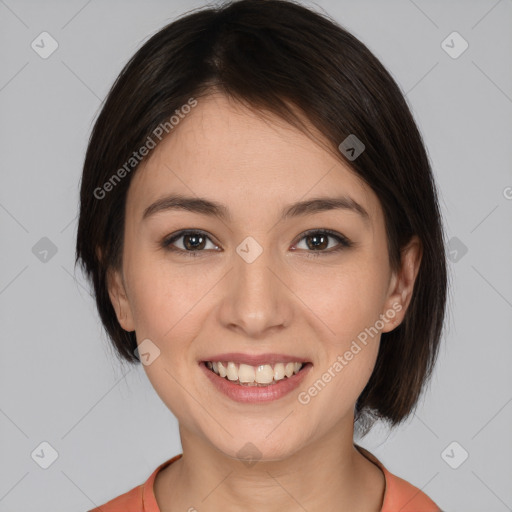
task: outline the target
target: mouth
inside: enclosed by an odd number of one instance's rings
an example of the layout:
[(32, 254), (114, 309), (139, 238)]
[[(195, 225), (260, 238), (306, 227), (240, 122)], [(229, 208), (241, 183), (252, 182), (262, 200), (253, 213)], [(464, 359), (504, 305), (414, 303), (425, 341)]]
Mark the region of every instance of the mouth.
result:
[(292, 378), (312, 365), (312, 362), (296, 360), (293, 356), (287, 358), (289, 359), (275, 362), (263, 362), (255, 365), (226, 359), (222, 360), (218, 359), (214, 359), (209, 361), (201, 361), (200, 364), (205, 366), (209, 371), (233, 384), (246, 387), (266, 387), (273, 386)]

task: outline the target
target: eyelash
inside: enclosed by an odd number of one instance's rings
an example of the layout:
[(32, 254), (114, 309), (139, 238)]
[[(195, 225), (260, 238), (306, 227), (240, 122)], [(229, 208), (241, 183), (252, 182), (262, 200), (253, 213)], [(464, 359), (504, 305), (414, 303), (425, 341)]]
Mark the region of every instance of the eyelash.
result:
[[(334, 231), (327, 229), (314, 229), (304, 232), (297, 243), (298, 243), (308, 236), (319, 234), (325, 234), (337, 240), (339, 244), (336, 248), (327, 250), (308, 250), (307, 258), (317, 258), (322, 255), (337, 253), (343, 249), (352, 247), (355, 244), (342, 235)], [(182, 254), (188, 257), (200, 257), (200, 253), (205, 251), (205, 249), (200, 250), (188, 251), (171, 246), (173, 243), (180, 238), (187, 235), (202, 235), (211, 241), (210, 237), (204, 232), (200, 230), (183, 230), (167, 238), (162, 241), (161, 246), (168, 251)]]

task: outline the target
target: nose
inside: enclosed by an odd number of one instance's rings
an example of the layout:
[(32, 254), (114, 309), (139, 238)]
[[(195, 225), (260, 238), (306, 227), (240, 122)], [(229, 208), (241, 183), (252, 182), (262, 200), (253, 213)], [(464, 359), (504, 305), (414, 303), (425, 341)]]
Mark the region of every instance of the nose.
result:
[(274, 331), (279, 331), (289, 326), (292, 322), (293, 310), (293, 293), (288, 287), (286, 281), (286, 274), (279, 263), (270, 250), (263, 250), (253, 261), (249, 258), (236, 254), (233, 259), (233, 267), (226, 277), (227, 281), (225, 292), (219, 312), (220, 320), (225, 328), (238, 331), (246, 337), (257, 339), (267, 338)]

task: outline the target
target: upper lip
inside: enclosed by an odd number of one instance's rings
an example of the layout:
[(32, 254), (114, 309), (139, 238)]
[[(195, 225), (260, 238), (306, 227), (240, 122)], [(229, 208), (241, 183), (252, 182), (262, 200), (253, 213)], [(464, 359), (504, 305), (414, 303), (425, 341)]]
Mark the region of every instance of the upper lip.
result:
[(280, 354), (270, 353), (254, 355), (242, 353), (225, 353), (213, 355), (205, 358), (200, 362), (207, 362), (205, 361), (216, 362), (223, 361), (227, 362), (232, 361), (232, 362), (245, 364), (253, 366), (257, 366), (265, 364), (270, 364), (294, 362), (307, 363), (307, 360), (298, 356), (286, 354)]

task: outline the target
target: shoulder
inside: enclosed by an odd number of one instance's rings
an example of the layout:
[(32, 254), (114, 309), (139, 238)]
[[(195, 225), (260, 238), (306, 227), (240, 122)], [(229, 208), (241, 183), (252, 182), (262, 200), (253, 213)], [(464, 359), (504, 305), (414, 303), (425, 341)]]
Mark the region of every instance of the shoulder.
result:
[(129, 491), (87, 512), (160, 512), (154, 495), (153, 488), (157, 473), (182, 456), (181, 453), (164, 462), (157, 467), (145, 482), (133, 488)]
[(143, 503), (142, 498), (142, 493), (144, 485), (143, 483), (129, 491), (105, 503), (100, 506), (87, 512), (141, 512)]
[(372, 454), (367, 450), (357, 445), (354, 446), (367, 458), (379, 467), (383, 472), (385, 477), (386, 485), (381, 512), (395, 512), (399, 510), (402, 512), (442, 512), (435, 502), (421, 490), (405, 480), (389, 472), (385, 466)]
[(431, 498), (418, 488), (405, 480), (397, 476), (390, 473), (386, 469), (386, 484), (387, 488), (383, 505), (381, 512), (394, 512), (398, 510), (402, 512), (441, 512), (441, 510)]

